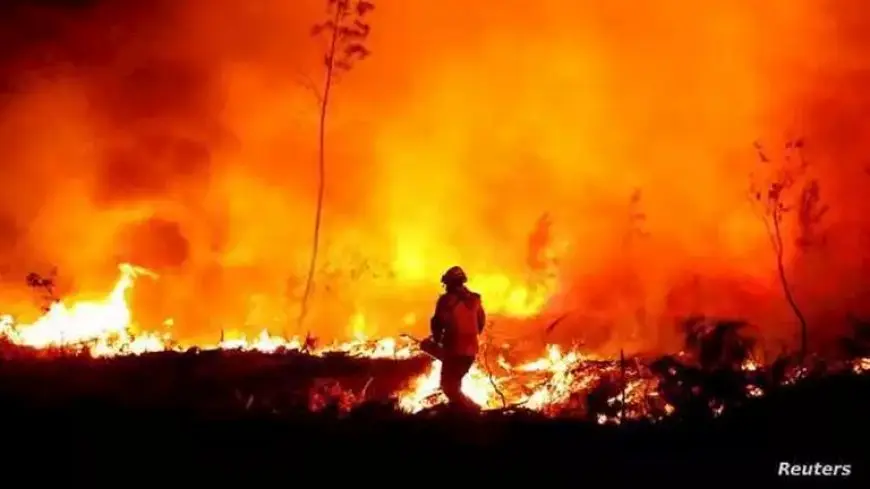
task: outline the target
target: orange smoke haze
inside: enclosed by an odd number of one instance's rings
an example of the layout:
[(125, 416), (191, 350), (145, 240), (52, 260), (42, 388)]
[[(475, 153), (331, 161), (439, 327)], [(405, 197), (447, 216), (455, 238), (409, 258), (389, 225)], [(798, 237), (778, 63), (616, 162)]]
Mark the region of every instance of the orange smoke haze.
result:
[[(840, 328), (847, 313), (862, 314), (870, 289), (866, 278), (870, 221), (866, 217), (868, 109), (867, 7), (859, 0), (814, 2), (736, 0), (719, 5), (666, 1), (421, 2), (382, 0), (372, 18), (371, 56), (340, 79), (330, 112), (323, 246), (309, 326), (320, 336), (423, 334), (444, 268), (463, 264), (486, 303), (505, 337), (537, 336), (549, 317), (571, 313), (554, 334), (635, 348), (672, 347), (675, 318), (693, 313), (743, 317), (760, 324), (770, 339), (792, 339), (797, 331), (776, 279), (774, 257), (763, 225), (747, 200), (751, 173), (761, 166), (751, 144), (758, 139), (776, 151), (787, 137), (802, 136), (828, 212), (823, 222), (826, 245), (797, 253), (792, 226), (787, 229), (789, 273), (818, 339)], [(57, 266), (63, 293), (82, 295), (109, 291), (121, 260), (150, 268), (161, 276), (138, 284), (133, 311), (143, 328), (173, 317), (179, 337), (215, 339), (221, 328), (294, 332), (311, 243), (316, 183), (317, 99), (308, 85), (322, 81), (322, 46), (308, 34), (323, 12), (323, 1), (229, 0), (162, 1), (133, 5), (128, 2), (78, 2), (78, 6), (3, 6), (0, 33), (0, 161), (5, 189), (0, 196), (2, 309), (33, 316), (36, 304), (22, 277)]]

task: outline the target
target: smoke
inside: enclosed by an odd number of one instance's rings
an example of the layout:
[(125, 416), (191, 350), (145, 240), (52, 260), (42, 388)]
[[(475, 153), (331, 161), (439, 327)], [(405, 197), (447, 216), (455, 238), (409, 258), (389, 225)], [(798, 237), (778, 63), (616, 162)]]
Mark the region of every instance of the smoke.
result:
[[(672, 1), (610, 2), (544, 0), (512, 6), (490, 2), (381, 2), (372, 18), (371, 56), (340, 79), (330, 112), (323, 262), (318, 273), (311, 327), (323, 336), (423, 332), (441, 271), (452, 264), (463, 264), (494, 316), (533, 317), (510, 329), (509, 336), (533, 335), (542, 328), (533, 312), (571, 315), (558, 330), (568, 336), (654, 347), (667, 343), (677, 317), (694, 313), (743, 317), (763, 324), (770, 338), (794, 338), (795, 323), (782, 299), (768, 237), (747, 199), (750, 175), (759, 168), (753, 141), (780, 148), (786, 138), (802, 136), (825, 205), (825, 247), (798, 253), (788, 237), (788, 260), (797, 295), (818, 329), (832, 329), (867, 296), (867, 205), (861, 197), (867, 177), (867, 67), (864, 5), (857, 1), (804, 4), (740, 0), (716, 6)], [(0, 157), (6, 190), (0, 196), (0, 262), (7, 310), (26, 302), (25, 273), (56, 265), (70, 294), (106, 290), (121, 259), (155, 269), (162, 278), (137, 284), (136, 315), (144, 325), (173, 316), (182, 336), (215, 338), (221, 328), (283, 330), (295, 315), (310, 247), (316, 174), (317, 85), (321, 82), (322, 46), (308, 32), (325, 10), (321, 1), (231, 0), (157, 1), (136, 6), (109, 1), (35, 5), (21, 2), (4, 7), (0, 28)]]

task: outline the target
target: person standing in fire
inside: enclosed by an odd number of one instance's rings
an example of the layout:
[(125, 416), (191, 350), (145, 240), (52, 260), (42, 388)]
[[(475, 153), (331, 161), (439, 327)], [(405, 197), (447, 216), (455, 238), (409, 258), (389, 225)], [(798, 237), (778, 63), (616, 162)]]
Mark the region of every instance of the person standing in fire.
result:
[(462, 268), (455, 266), (445, 272), (440, 279), (446, 290), (437, 300), (435, 311), (430, 323), (433, 341), (441, 346), (441, 359), (442, 363), (440, 386), (452, 406), (479, 410), (477, 405), (461, 392), (462, 380), (469, 371), (474, 362), (479, 349), (478, 336), (483, 330), (486, 318), (480, 295), (471, 291), (466, 287), (467, 277)]

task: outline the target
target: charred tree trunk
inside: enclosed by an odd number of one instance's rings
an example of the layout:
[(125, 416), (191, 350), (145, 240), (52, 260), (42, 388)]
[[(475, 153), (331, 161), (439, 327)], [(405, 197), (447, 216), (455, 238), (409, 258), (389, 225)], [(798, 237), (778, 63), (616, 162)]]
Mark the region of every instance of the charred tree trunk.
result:
[(795, 299), (789, 282), (786, 273), (784, 261), (784, 250), (780, 227), (781, 215), (776, 214), (773, 220), (773, 237), (776, 257), (778, 276), (786, 300), (793, 313), (798, 320), (800, 329), (800, 350), (799, 354), (801, 359), (805, 359), (807, 352), (808, 335), (807, 332), (807, 322), (805, 317)]

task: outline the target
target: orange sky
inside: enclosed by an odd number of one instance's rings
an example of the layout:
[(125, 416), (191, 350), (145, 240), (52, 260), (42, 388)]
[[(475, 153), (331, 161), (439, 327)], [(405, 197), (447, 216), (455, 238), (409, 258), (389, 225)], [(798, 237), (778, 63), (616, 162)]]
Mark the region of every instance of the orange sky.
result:
[[(671, 338), (673, 318), (692, 312), (745, 317), (763, 324), (773, 338), (795, 331), (774, 277), (774, 262), (764, 228), (746, 201), (751, 174), (759, 165), (751, 144), (758, 139), (777, 149), (788, 136), (803, 135), (826, 204), (827, 248), (792, 257), (790, 272), (816, 329), (831, 329), (866, 296), (867, 224), (863, 194), (869, 164), (862, 144), (870, 98), (860, 89), (867, 67), (860, 2), (729, 1), (717, 6), (676, 1), (599, 2), (571, 0), (527, 2), (379, 2), (369, 46), (374, 54), (339, 81), (330, 115), (324, 245), (311, 327), (324, 336), (343, 336), (360, 329), (370, 334), (423, 333), (443, 268), (462, 263), (492, 313), (519, 317), (570, 312), (563, 335), (653, 345)], [(214, 337), (221, 328), (283, 329), (296, 312), (310, 246), (316, 179), (316, 101), (305, 80), (321, 81), (320, 46), (307, 33), (322, 11), (322, 2), (191, 0), (131, 9), (119, 1), (66, 11), (24, 10), (4, 15), (0, 105), (0, 159), (7, 189), (0, 195), (0, 226), (9, 237), (0, 248), (0, 271), (8, 310), (18, 311), (32, 294), (22, 288), (24, 274), (57, 265), (66, 291), (80, 294), (107, 290), (119, 260), (135, 261), (162, 274), (158, 281), (139, 284), (135, 313), (145, 325), (171, 315), (183, 335)], [(511, 336), (533, 335), (541, 320), (510, 321)], [(552, 223), (530, 254), (530, 236), (545, 213)], [(630, 239), (632, 213), (643, 213), (642, 236)]]

